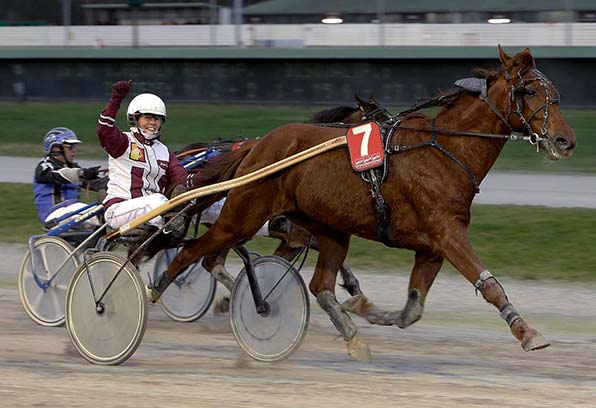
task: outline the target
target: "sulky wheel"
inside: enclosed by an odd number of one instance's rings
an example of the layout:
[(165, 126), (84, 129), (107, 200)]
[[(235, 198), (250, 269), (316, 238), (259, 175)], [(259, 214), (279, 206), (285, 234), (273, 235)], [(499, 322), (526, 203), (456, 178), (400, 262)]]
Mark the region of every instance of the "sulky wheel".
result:
[[(128, 263), (122, 268), (125, 262), (123, 258), (115, 254), (107, 252), (100, 252), (88, 258), (76, 271), (69, 285), (66, 300), (66, 326), (72, 343), (80, 354), (91, 363), (106, 365), (116, 365), (125, 361), (133, 355), (142, 340), (146, 326), (148, 314), (146, 292), (137, 270), (132, 264)], [(104, 291), (117, 273), (119, 273), (107, 291)], [(105, 293), (98, 305), (95, 299), (99, 299)]]
[(58, 326), (64, 324), (65, 314), (65, 300), (67, 285), (78, 265), (77, 256), (71, 256), (74, 250), (70, 244), (58, 237), (43, 237), (34, 242), (33, 258), (29, 248), (25, 254), (20, 264), (18, 276), (18, 286), (21, 302), (26, 312), (33, 321), (43, 326)]
[(264, 256), (253, 261), (256, 278), (263, 298), (267, 305), (268, 312), (262, 316), (257, 313), (245, 268), (241, 271), (235, 281), (230, 298), (230, 316), (232, 329), (235, 337), (242, 349), (253, 358), (259, 361), (272, 362), (287, 358), (301, 343), (307, 331), (310, 314), (310, 307), (307, 290), (303, 280), (296, 270), (285, 259), (275, 256)]
[[(159, 302), (162, 309), (165, 314), (172, 319), (179, 322), (191, 322), (195, 321), (201, 317), (207, 312), (213, 301), (216, 291), (216, 281), (210, 273), (201, 265), (202, 258), (194, 264), (190, 266), (170, 284), (161, 296)], [(154, 281), (163, 273), (177, 252), (177, 249), (172, 248), (160, 252), (156, 258), (154, 269)]]

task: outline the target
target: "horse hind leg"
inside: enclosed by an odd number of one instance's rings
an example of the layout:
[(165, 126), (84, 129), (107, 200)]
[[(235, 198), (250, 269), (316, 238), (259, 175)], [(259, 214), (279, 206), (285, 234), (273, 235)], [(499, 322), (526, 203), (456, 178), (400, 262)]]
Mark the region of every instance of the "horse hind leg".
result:
[(226, 249), (219, 251), (215, 254), (206, 256), (203, 258), (202, 265), (211, 275), (229, 291), (231, 291), (234, 283), (234, 279), (225, 268), (225, 262), (229, 249)]
[(343, 283), (339, 285), (348, 292), (352, 296), (364, 296), (362, 291), (358, 280), (347, 263), (343, 263), (340, 267), (339, 271), (342, 277)]
[(408, 299), (405, 307), (396, 320), (395, 324), (402, 329), (407, 327), (418, 321), (422, 316), (426, 297), (436, 277), (442, 266), (444, 258), (433, 253), (425, 252), (416, 252), (415, 263), (411, 274), (408, 291)]
[(415, 264), (411, 274), (408, 292), (408, 300), (403, 310), (399, 311), (386, 311), (372, 303), (364, 296), (354, 296), (346, 301), (341, 305), (343, 309), (358, 315), (366, 319), (369, 323), (380, 325), (396, 325), (403, 329), (415, 323), (422, 317), (426, 296), (434, 280), (442, 265), (443, 258), (429, 252), (417, 252)]
[(319, 254), (314, 274), (309, 286), (311, 291), (316, 298), (319, 305), (329, 316), (331, 321), (344, 339), (349, 354), (354, 358), (361, 361), (371, 361), (371, 356), (370, 349), (361, 336), (359, 329), (346, 312), (340, 306), (335, 296), (335, 287), (337, 271), (345, 258), (349, 244), (349, 236), (338, 236), (327, 236), (316, 234), (319, 241)]
[[(206, 256), (203, 258), (202, 265), (213, 277), (218, 282), (224, 286), (227, 290), (231, 292), (235, 280), (233, 276), (229, 274), (229, 273), (225, 267), (225, 262), (229, 249), (224, 249), (213, 255)], [(216, 315), (221, 315), (229, 312), (230, 299), (228, 295), (225, 295), (216, 301), (213, 307), (213, 313)]]

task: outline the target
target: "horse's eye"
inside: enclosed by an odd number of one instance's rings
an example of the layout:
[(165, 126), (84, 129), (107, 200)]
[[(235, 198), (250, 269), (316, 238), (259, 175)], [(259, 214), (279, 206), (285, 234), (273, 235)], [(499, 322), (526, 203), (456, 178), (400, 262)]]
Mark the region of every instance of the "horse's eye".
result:
[(537, 94), (536, 90), (532, 89), (526, 89), (525, 93), (527, 93), (525, 94), (531, 97), (535, 96)]

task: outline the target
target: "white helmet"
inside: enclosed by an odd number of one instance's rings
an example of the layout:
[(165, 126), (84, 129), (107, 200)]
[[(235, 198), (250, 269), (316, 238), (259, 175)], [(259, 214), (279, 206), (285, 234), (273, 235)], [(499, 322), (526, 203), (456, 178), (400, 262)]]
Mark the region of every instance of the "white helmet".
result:
[[(167, 115), (166, 112), (166, 107), (164, 101), (156, 95), (148, 93), (144, 93), (138, 95), (132, 99), (127, 108), (127, 124), (132, 127), (137, 127), (137, 115), (148, 113), (161, 116), (163, 117), (162, 122), (162, 126), (165, 121)], [(159, 131), (155, 134), (146, 134), (140, 129), (138, 129), (145, 138), (150, 139), (156, 139), (159, 135)]]

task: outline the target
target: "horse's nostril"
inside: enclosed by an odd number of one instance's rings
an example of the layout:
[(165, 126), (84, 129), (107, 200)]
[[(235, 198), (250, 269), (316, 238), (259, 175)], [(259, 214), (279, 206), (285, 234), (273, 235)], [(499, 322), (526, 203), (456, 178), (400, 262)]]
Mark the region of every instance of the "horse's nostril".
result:
[(557, 147), (563, 150), (567, 150), (568, 149), (573, 148), (573, 145), (569, 139), (565, 137), (557, 137), (555, 140)]

